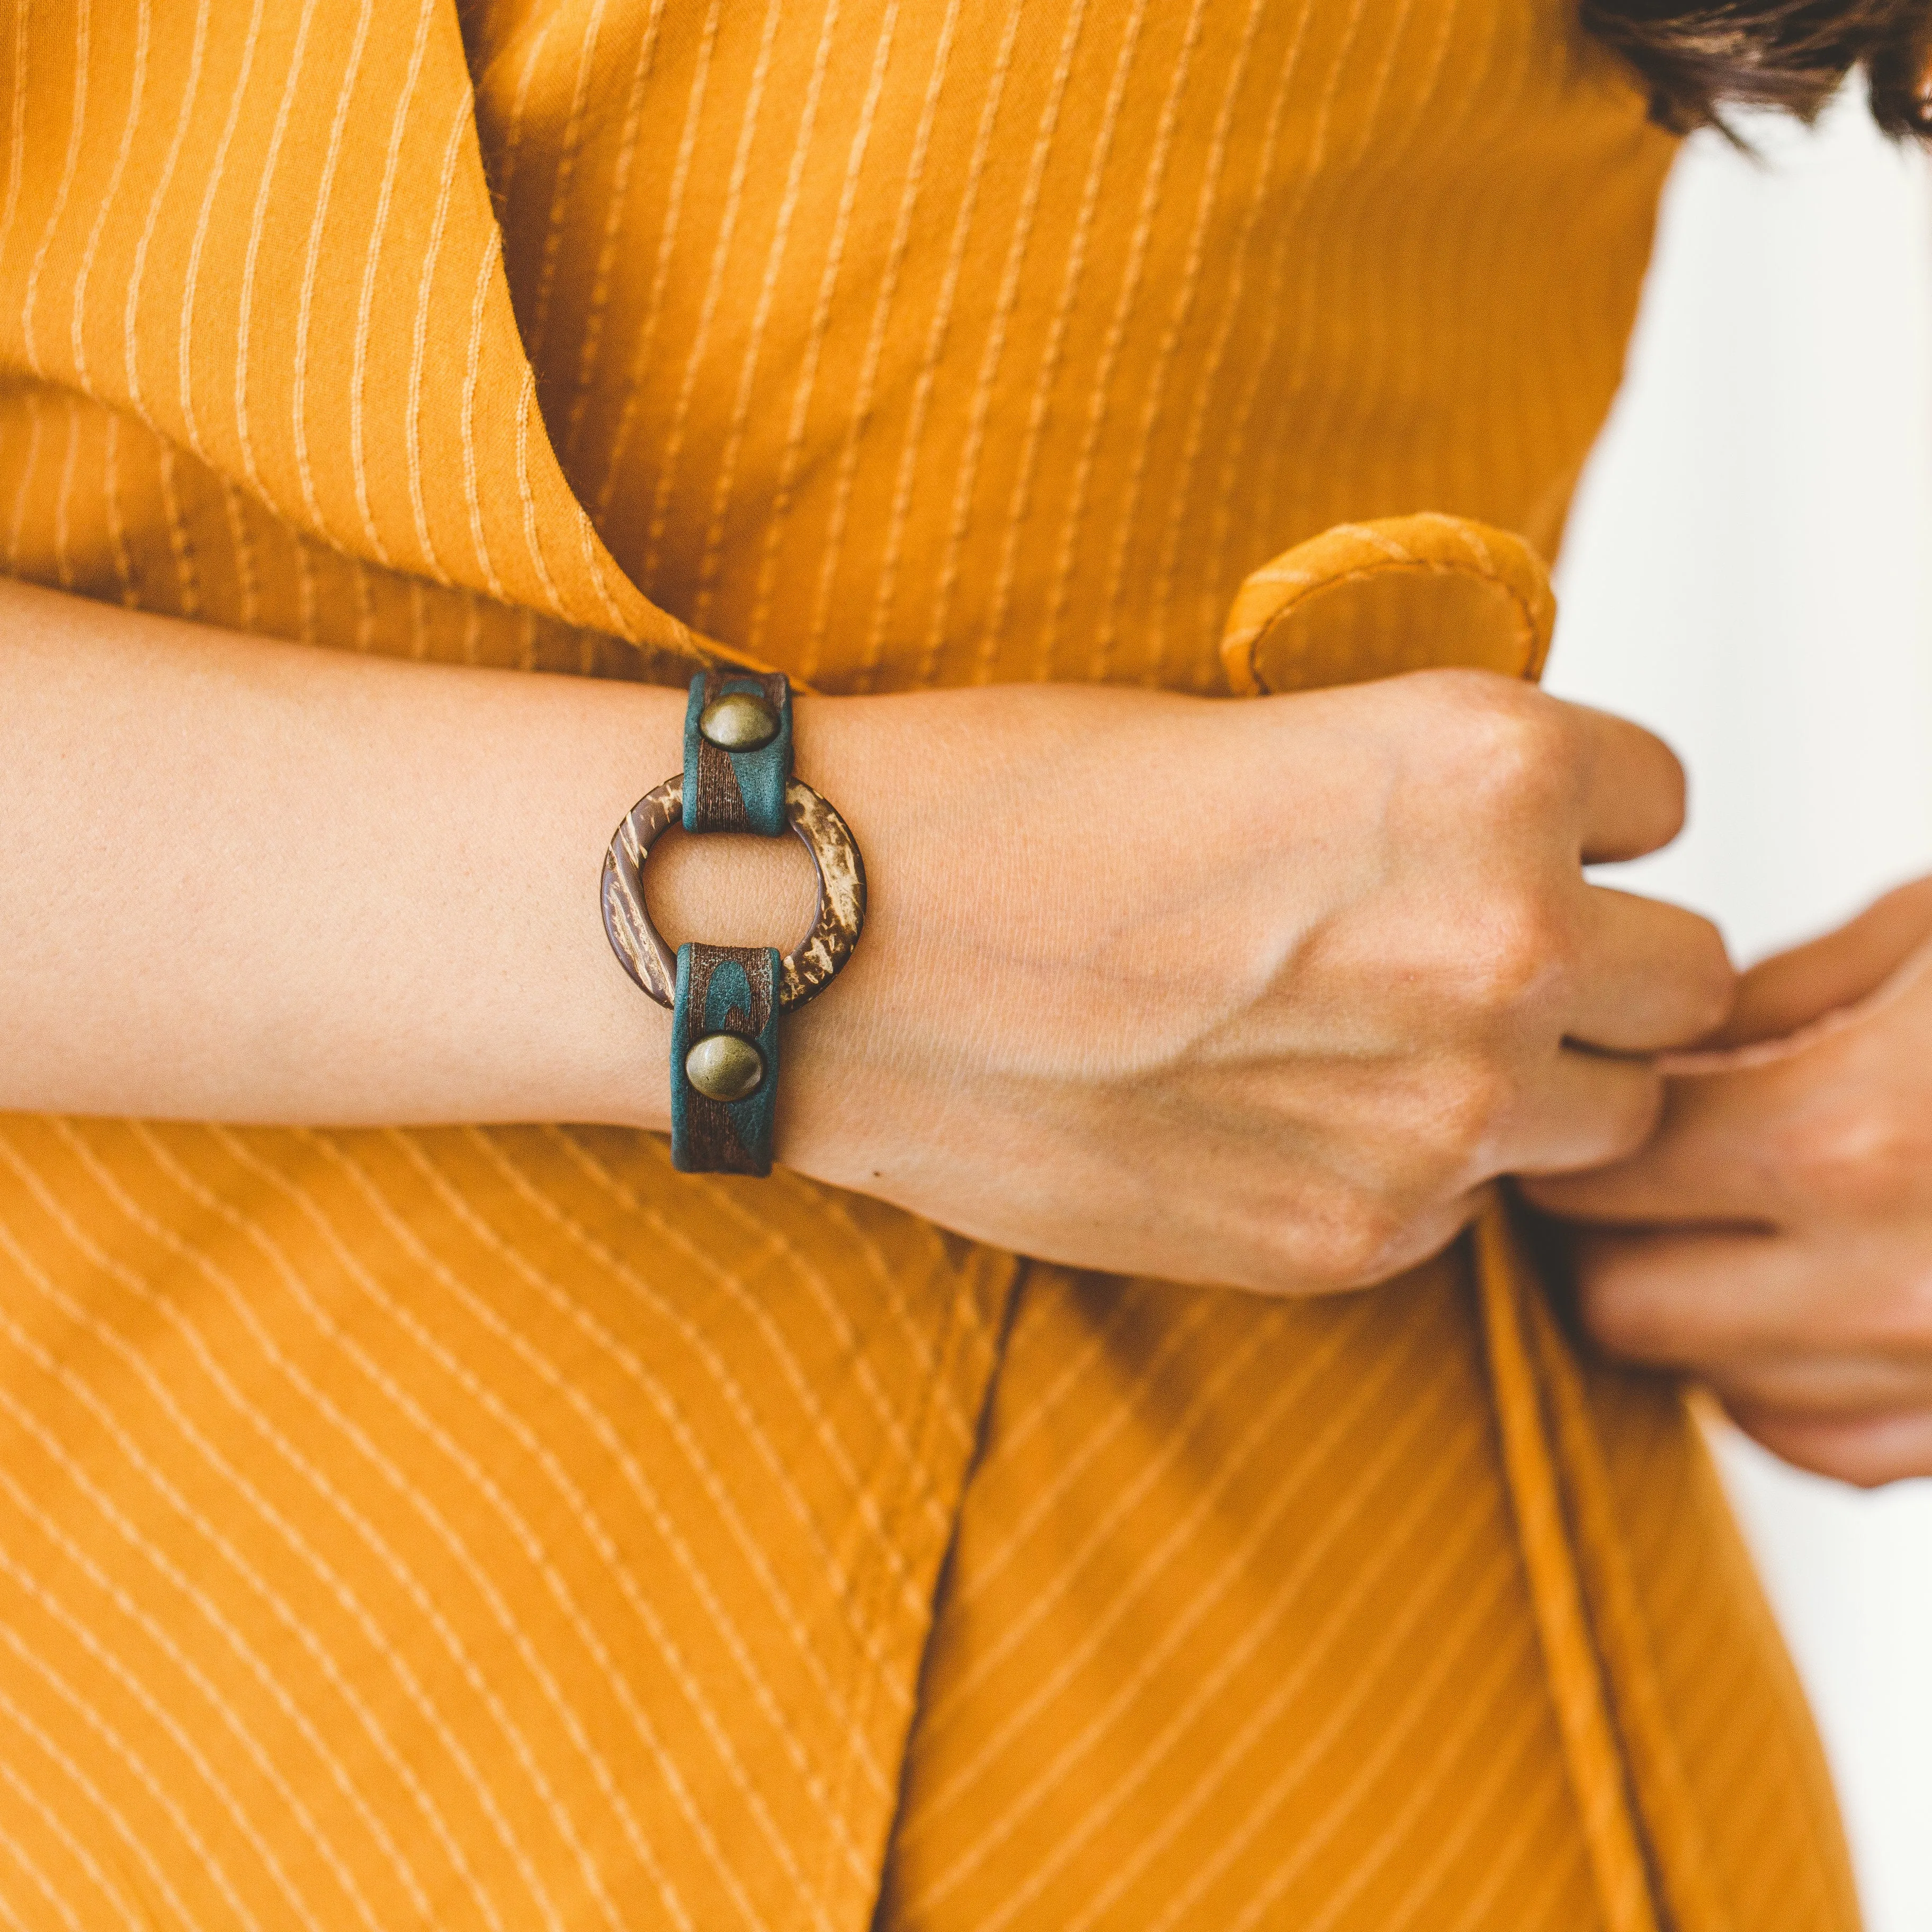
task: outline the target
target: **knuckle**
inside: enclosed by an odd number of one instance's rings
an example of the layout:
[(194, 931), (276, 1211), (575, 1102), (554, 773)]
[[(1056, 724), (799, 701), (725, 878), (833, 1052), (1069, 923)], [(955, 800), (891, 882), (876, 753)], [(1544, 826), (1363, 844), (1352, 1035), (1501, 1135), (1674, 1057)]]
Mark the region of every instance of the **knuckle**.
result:
[(1498, 893), (1470, 920), (1462, 934), (1460, 979), (1465, 1000), (1478, 1011), (1512, 1014), (1561, 980), (1574, 964), (1574, 941), (1566, 921), (1548, 896), (1535, 892)]
[(1517, 1080), (1504, 1066), (1492, 1059), (1471, 1055), (1441, 1072), (1434, 1084), (1434, 1102), (1421, 1128), (1420, 1138), (1425, 1159), (1444, 1180), (1461, 1183), (1482, 1168), (1519, 1099)]
[(1406, 1223), (1390, 1204), (1364, 1194), (1352, 1194), (1329, 1204), (1318, 1220), (1302, 1229), (1299, 1246), (1304, 1264), (1326, 1286), (1337, 1288), (1360, 1287), (1382, 1279), (1392, 1270), (1391, 1257), (1400, 1252)]
[(1854, 1090), (1844, 1095), (1834, 1095), (1784, 1124), (1772, 1139), (1772, 1158), (1787, 1188), (1803, 1202), (1826, 1214), (1866, 1219), (1884, 1217), (1908, 1202), (1919, 1192), (1932, 1154), (1932, 1137), (1925, 1124), (1883, 1096)]
[(1562, 708), (1529, 686), (1480, 674), (1463, 674), (1467, 681), (1455, 687), (1452, 729), (1445, 735), (1445, 746), (1462, 801), (1486, 816), (1512, 821), (1546, 808), (1574, 787), (1575, 760), (1570, 727)]

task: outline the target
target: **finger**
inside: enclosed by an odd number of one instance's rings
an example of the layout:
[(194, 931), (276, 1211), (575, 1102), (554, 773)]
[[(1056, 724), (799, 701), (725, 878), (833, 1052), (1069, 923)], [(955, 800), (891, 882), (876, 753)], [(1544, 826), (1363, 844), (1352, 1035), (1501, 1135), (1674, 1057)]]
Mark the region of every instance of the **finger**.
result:
[(1565, 706), (1577, 731), (1582, 811), (1582, 859), (1587, 863), (1624, 860), (1642, 856), (1669, 844), (1683, 828), (1687, 788), (1684, 770), (1675, 752), (1657, 735), (1627, 719), (1582, 705)]
[(1732, 1013), (1708, 1046), (1733, 1047), (1780, 1037), (1870, 996), (1932, 935), (1932, 878), (1912, 882), (1885, 896), (1837, 930), (1763, 961), (1742, 976)]
[(1767, 1152), (1784, 1114), (1785, 1097), (1778, 1069), (1670, 1080), (1654, 1132), (1630, 1157), (1592, 1172), (1526, 1180), (1523, 1190), (1535, 1206), (1556, 1216), (1604, 1226), (1737, 1226), (1770, 1228), (1782, 1225), (1790, 1210), (1790, 1198)]
[(1642, 1060), (1610, 1058), (1566, 1046), (1554, 1053), (1522, 1090), (1504, 1120), (1496, 1159), (1498, 1171), (1518, 1175), (1551, 1174), (1617, 1162), (1641, 1146), (1653, 1131), (1664, 1101), (1664, 1082), (1654, 1068)]
[(1627, 1053), (1663, 1051), (1702, 1037), (1721, 1023), (1729, 1010), (1737, 982), (1720, 933), (1708, 919), (1666, 902), (1592, 886), (1585, 892), (1578, 950), (1581, 964), (1574, 976), (1565, 1029), (1572, 1038), (1591, 1046)]
[(1787, 1352), (1688, 1364), (1729, 1408), (1821, 1418), (1846, 1418), (1922, 1407), (1932, 1410), (1932, 1363), (1898, 1360), (1869, 1354), (1812, 1354)]
[(1793, 1357), (1892, 1365), (1909, 1376), (1932, 1378), (1932, 1318), (1923, 1294), (1925, 1233), (1916, 1228), (1906, 1236), (1861, 1241), (1751, 1232), (1584, 1233), (1572, 1238), (1571, 1255), (1580, 1317), (1585, 1327), (1610, 1352), (1658, 1365), (1712, 1370), (1728, 1363), (1742, 1368)]
[(1856, 1348), (1856, 1338), (1834, 1329), (1831, 1286), (1820, 1281), (1810, 1256), (1790, 1238), (1774, 1234), (1649, 1233), (1616, 1235), (1588, 1234), (1578, 1237), (1572, 1250), (1578, 1317), (1586, 1330), (1606, 1354), (1655, 1367), (1702, 1371), (1717, 1364)]
[(1730, 1412), (1739, 1427), (1781, 1458), (1799, 1467), (1864, 1488), (1875, 1487), (1898, 1480), (1932, 1475), (1932, 1413), (1921, 1408), (1855, 1418), (1824, 1418), (1744, 1408)]
[(1763, 1231), (1656, 1231), (1626, 1233), (1582, 1231), (1570, 1235), (1568, 1247), (1580, 1320), (1607, 1352), (1654, 1365), (1715, 1372), (1729, 1364), (1740, 1371), (1796, 1358), (1892, 1365), (1909, 1376), (1932, 1378), (1932, 1320), (1922, 1297), (1924, 1235), (1853, 1244)]

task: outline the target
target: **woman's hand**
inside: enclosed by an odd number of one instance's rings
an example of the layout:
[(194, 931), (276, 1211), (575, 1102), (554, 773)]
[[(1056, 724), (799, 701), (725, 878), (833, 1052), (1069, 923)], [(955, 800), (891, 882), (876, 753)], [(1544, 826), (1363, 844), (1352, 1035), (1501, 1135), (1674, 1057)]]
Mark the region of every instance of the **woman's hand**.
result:
[[(1493, 1175), (1600, 1166), (1630, 1153), (1653, 1124), (1660, 1082), (1640, 1054), (1698, 1037), (1724, 1017), (1732, 987), (1715, 932), (1688, 914), (1585, 884), (1580, 863), (1648, 850), (1678, 828), (1682, 775), (1667, 750), (1640, 729), (1484, 674), (1446, 673), (1245, 703), (1063, 686), (798, 702), (798, 770), (843, 811), (864, 847), (872, 890), (867, 934), (838, 984), (788, 1022), (777, 1143), (784, 1162), (1009, 1246), (1082, 1264), (1285, 1292), (1342, 1287), (1383, 1277), (1448, 1240)], [(596, 882), (611, 828), (680, 759), (684, 694), (667, 688), (388, 662), (260, 640), (0, 583), (0, 766), (1, 1108), (309, 1124), (566, 1120), (667, 1125), (669, 1017), (630, 984), (604, 942)], [(670, 836), (653, 851), (646, 886), (668, 937), (789, 945), (809, 920), (809, 869), (793, 841)]]
[(1892, 893), (1835, 934), (1762, 964), (1746, 976), (1718, 1051), (1690, 1059), (1671, 1087), (1660, 1132), (1632, 1159), (1593, 1173), (1526, 1183), (1524, 1192), (1544, 1209), (1586, 1224), (1576, 1245), (1582, 1319), (1606, 1349), (1630, 1360), (1688, 1371), (1707, 1383), (1745, 1431), (1793, 1463), (1864, 1486), (1932, 1472), (1932, 878)]
[(1728, 1011), (1734, 982), (1715, 929), (1686, 911), (1586, 884), (1580, 864), (1653, 850), (1679, 829), (1682, 775), (1670, 751), (1641, 728), (1485, 674), (1451, 671), (1238, 704), (1098, 688), (1010, 688), (800, 705), (800, 766), (844, 807), (866, 849), (874, 890), (868, 936), (840, 986), (792, 1024), (778, 1133), (787, 1162), (1004, 1245), (1077, 1264), (1284, 1292), (1340, 1288), (1381, 1280), (1444, 1245), (1497, 1174), (1598, 1166), (1635, 1150), (1655, 1123), (1661, 1081), (1640, 1055), (1699, 1037)]

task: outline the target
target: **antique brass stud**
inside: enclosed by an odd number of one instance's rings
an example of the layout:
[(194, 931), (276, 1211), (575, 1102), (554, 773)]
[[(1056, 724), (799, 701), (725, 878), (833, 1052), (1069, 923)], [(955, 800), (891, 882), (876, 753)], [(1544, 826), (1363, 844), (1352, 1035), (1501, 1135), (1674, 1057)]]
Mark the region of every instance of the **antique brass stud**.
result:
[(745, 1100), (757, 1091), (765, 1077), (765, 1062), (756, 1045), (740, 1036), (726, 1032), (716, 1032), (700, 1036), (688, 1049), (684, 1064), (686, 1078), (697, 1092), (716, 1101), (728, 1103)]
[(728, 752), (746, 752), (755, 751), (770, 742), (777, 734), (780, 724), (776, 712), (766, 700), (752, 692), (728, 692), (704, 707), (699, 718), (699, 731), (709, 742)]

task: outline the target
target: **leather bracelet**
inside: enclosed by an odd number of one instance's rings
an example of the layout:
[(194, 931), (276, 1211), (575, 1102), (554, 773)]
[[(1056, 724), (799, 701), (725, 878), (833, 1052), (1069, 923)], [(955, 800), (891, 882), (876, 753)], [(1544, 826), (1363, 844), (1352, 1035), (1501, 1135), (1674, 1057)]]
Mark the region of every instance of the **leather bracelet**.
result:
[[(682, 1172), (766, 1175), (771, 1166), (780, 1054), (779, 1018), (824, 990), (850, 956), (863, 926), (866, 890), (862, 856), (844, 819), (827, 801), (792, 775), (791, 695), (788, 678), (708, 670), (692, 679), (686, 710), (683, 770), (645, 794), (618, 826), (604, 860), (600, 897), (605, 931), (618, 959), (637, 986), (674, 1013), (670, 1072), (674, 1165)], [(812, 857), (819, 886), (814, 920), (805, 938), (790, 952), (687, 944), (673, 952), (649, 918), (642, 875), (651, 846), (674, 823), (693, 834), (733, 831), (775, 837), (789, 827)]]

